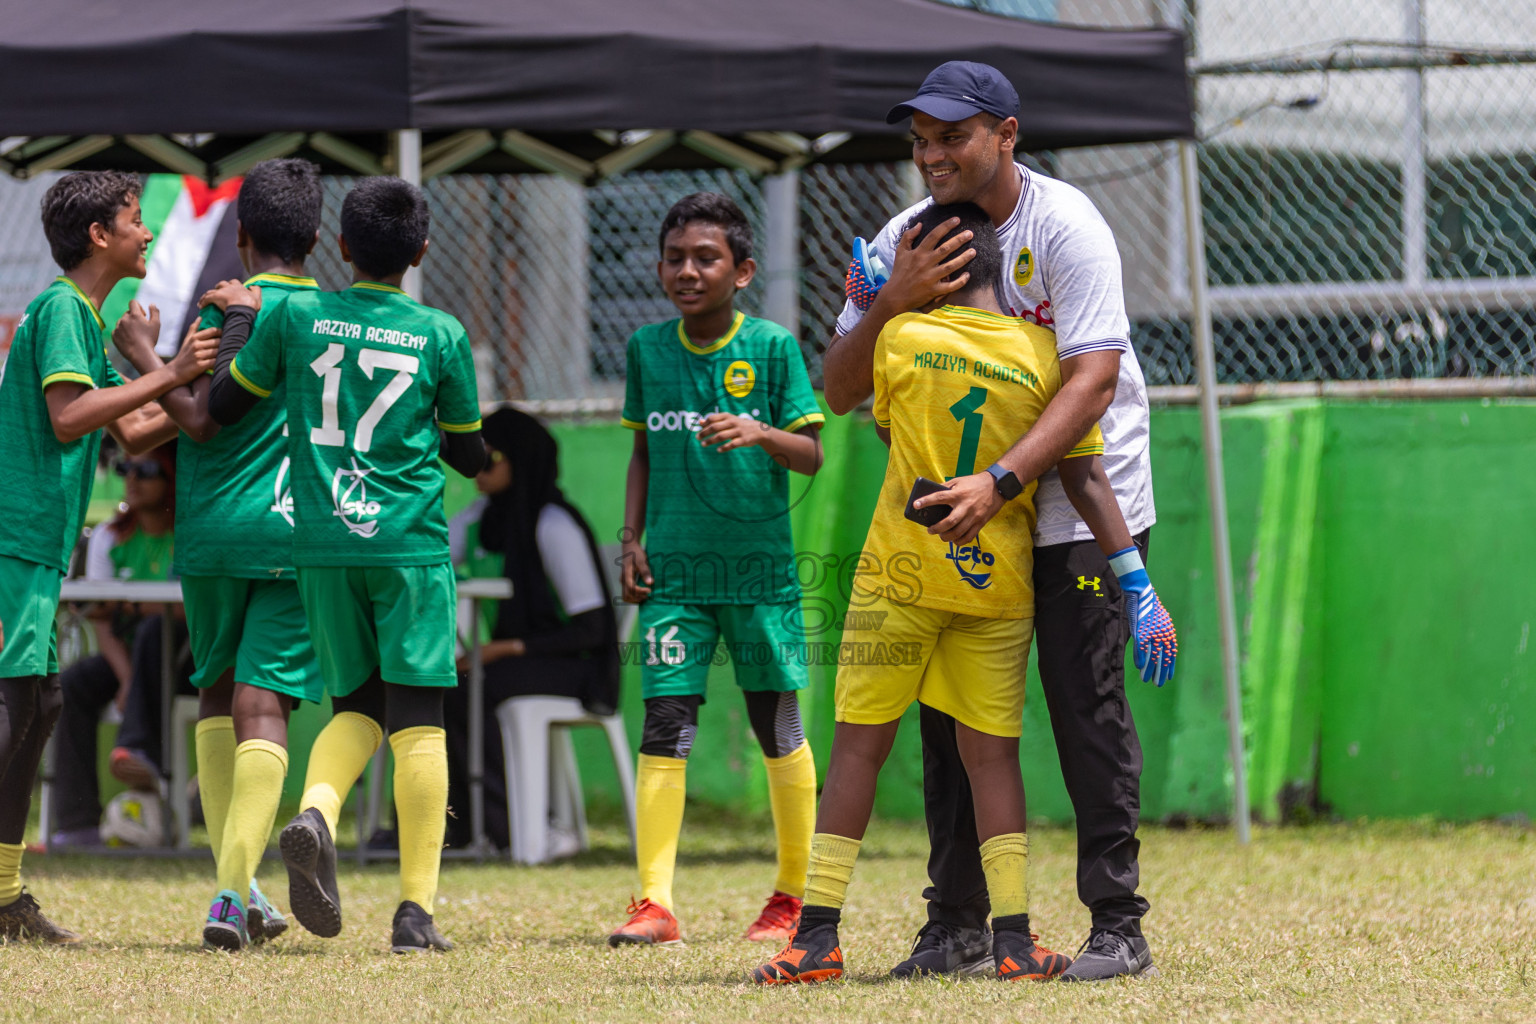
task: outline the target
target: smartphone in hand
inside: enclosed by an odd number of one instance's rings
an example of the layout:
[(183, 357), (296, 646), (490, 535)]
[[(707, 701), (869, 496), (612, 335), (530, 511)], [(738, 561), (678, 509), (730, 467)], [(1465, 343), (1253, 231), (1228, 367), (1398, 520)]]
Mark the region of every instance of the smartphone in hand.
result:
[(912, 487), (904, 514), (906, 518), (926, 527), (934, 526), (948, 517), (952, 510), (951, 505), (932, 505), (921, 508), (914, 507), (914, 502), (918, 499), (947, 489), (947, 484), (935, 482), (925, 477), (919, 476)]

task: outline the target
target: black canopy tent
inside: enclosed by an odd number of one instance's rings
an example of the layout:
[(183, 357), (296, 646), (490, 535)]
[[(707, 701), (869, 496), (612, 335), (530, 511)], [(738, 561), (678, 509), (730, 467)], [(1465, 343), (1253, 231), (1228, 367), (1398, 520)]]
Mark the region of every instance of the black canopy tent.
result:
[(979, 59), (1001, 68), (1023, 97), (1022, 135), (1029, 150), (1185, 138), (1194, 131), (1181, 32), (1089, 30), (1005, 19), (922, 0), (775, 0), (771, 3), (589, 0), (511, 4), (489, 0), (339, 0), (310, 6), (275, 0), (244, 3), (141, 0), (126, 18), (111, 0), (0, 1), (0, 169), (19, 176), (65, 167), (173, 170), (218, 181), (279, 152), (307, 155), (332, 171), (375, 171), (389, 167), (392, 131), (420, 130), (426, 175), (457, 170), (508, 172), (541, 170), (590, 180), (637, 167), (741, 166), (760, 174), (817, 160), (860, 161), (903, 158), (908, 153), (900, 128), (884, 124), (883, 112), (911, 94), (926, 71), (947, 58)]

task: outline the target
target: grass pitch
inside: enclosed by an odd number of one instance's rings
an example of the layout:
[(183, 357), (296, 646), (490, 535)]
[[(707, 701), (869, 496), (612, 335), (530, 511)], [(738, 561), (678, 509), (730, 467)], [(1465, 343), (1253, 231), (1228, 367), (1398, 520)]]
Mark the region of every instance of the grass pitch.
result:
[[(277, 943), (236, 956), (199, 952), (200, 925), (213, 891), (211, 862), (27, 856), (25, 877), (51, 916), (89, 936), (84, 948), (0, 947), (0, 1020), (141, 1021), (672, 1021), (1169, 1021), (1432, 1021), (1536, 1019), (1536, 838), (1528, 829), (1412, 823), (1258, 831), (1251, 849), (1239, 849), (1227, 831), (1143, 829), (1143, 891), (1154, 905), (1145, 927), (1163, 977), (1095, 986), (998, 983), (989, 979), (884, 981), (884, 971), (903, 956), (921, 919), (926, 837), (920, 826), (876, 823), (856, 871), (842, 937), (850, 976), (839, 984), (754, 990), (744, 973), (774, 950), (738, 940), (772, 887), (768, 824), (710, 820), (695, 808), (685, 829), (677, 885), (687, 948), (608, 950), (603, 936), (622, 920), (635, 875), (621, 830), (596, 828), (593, 850), (572, 862), (536, 869), (449, 863), (443, 874), (436, 919), (459, 949), (449, 955), (405, 958), (388, 954), (388, 928), (398, 898), (392, 865), (341, 868), (345, 931), (334, 941), (314, 938), (296, 925)], [(1071, 953), (1087, 932), (1087, 916), (1074, 895), (1073, 833), (1042, 828), (1031, 835), (1033, 918), (1046, 946)], [(266, 889), (286, 909), (282, 867), (269, 861), (261, 873)]]

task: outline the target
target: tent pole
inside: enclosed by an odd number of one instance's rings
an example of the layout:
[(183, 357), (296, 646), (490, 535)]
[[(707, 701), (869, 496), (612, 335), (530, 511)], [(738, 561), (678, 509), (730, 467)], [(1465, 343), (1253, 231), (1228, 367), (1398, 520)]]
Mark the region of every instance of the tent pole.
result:
[(1250, 841), (1249, 797), (1246, 779), (1242, 697), (1239, 675), (1237, 629), (1216, 380), (1211, 314), (1207, 290), (1207, 271), (1203, 231), (1197, 152), (1193, 141), (1180, 141), (1180, 149), (1192, 331), (1198, 375), (1202, 432), (1209, 500), (1221, 641), (1222, 670), (1226, 696), (1230, 756), (1234, 779), (1233, 814), (1239, 843), (1246, 844)]
[[(395, 173), (405, 181), (420, 186), (422, 181), (421, 134), (418, 129), (404, 129), (394, 132), (391, 141), (395, 159)], [(412, 268), (407, 271), (401, 287), (410, 296), (420, 302), (422, 295), (421, 268)]]
[(800, 333), (799, 272), (800, 238), (799, 209), (799, 172), (793, 169), (764, 178), (766, 205), (766, 238), (765, 268), (766, 290), (764, 311), (765, 317), (784, 327), (798, 339)]

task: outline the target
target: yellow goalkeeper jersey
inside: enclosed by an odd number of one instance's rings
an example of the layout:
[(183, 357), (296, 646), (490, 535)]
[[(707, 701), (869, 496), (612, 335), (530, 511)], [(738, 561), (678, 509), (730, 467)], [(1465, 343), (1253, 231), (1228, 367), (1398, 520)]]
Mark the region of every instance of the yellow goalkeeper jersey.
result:
[[(887, 322), (876, 343), (873, 367), (875, 421), (891, 433), (890, 455), (882, 489), (854, 582), (856, 588), (897, 602), (988, 618), (1029, 618), (1035, 613), (1032, 577), (1035, 481), (1031, 482), (986, 525), (974, 543), (962, 546), (948, 543), (903, 516), (911, 487), (918, 476), (940, 481), (984, 471), (1034, 425), (1062, 384), (1054, 334), (1021, 319), (951, 304), (930, 313), (906, 313)], [(1102, 454), (1105, 446), (1097, 424), (1067, 457)]]

